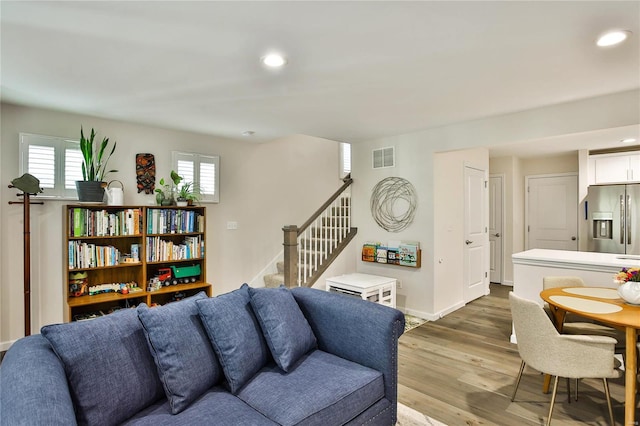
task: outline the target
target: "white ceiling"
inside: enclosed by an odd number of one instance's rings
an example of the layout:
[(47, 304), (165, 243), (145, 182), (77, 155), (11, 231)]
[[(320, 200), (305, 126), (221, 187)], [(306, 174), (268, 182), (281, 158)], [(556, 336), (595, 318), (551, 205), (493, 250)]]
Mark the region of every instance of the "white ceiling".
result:
[[(323, 2), (291, 1), (286, 2), (140, 1), (104, 2), (0, 1), (1, 26), (1, 99), (6, 102), (36, 106), (209, 134), (227, 138), (243, 138), (242, 131), (255, 131), (250, 139), (259, 142), (290, 134), (306, 134), (340, 141), (353, 142), (423, 130), (427, 128), (640, 88), (640, 1), (521, 1)], [(631, 39), (616, 48), (595, 48), (595, 37), (611, 27), (634, 31)], [(277, 72), (264, 69), (258, 59), (272, 50), (286, 54), (289, 65)], [(557, 140), (549, 149), (558, 150)], [(534, 153), (543, 153), (541, 144)]]

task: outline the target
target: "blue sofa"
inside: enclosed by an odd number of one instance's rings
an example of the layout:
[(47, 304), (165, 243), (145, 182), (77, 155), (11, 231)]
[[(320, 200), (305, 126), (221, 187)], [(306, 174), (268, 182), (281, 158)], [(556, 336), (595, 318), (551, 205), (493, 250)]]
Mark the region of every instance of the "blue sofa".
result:
[(309, 288), (252, 289), (245, 284), (238, 290), (213, 298), (201, 294), (157, 308), (142, 305), (93, 320), (44, 326), (40, 334), (22, 338), (13, 344), (0, 366), (0, 425), (72, 425), (76, 424), (189, 425), (393, 425), (396, 421), (398, 350), (398, 339), (404, 330), (404, 316), (397, 310), (357, 299)]

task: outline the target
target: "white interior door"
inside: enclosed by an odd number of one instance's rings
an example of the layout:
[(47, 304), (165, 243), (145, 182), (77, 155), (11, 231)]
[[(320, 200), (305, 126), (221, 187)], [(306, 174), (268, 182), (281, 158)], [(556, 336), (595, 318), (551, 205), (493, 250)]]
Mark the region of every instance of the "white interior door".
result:
[(486, 171), (465, 166), (464, 170), (465, 192), (464, 217), (465, 222), (463, 248), (464, 246), (464, 283), (463, 298), (466, 303), (489, 293), (489, 284), (488, 269), (489, 258), (488, 254), (489, 246), (487, 233), (488, 229), (488, 199)]
[(502, 175), (495, 175), (489, 177), (489, 244), (490, 260), (489, 264), (490, 278), (490, 282), (498, 283), (502, 283), (503, 277), (503, 212), (504, 208), (503, 200), (504, 180)]
[(527, 191), (526, 195), (527, 213), (527, 249), (537, 248), (565, 250), (578, 250), (577, 234), (578, 228), (577, 224), (578, 216), (578, 176), (573, 175), (552, 175), (527, 177)]

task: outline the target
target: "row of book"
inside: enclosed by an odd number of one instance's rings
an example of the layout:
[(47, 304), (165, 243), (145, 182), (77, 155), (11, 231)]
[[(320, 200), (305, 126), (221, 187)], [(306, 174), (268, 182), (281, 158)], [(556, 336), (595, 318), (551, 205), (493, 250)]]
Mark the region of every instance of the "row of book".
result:
[(121, 254), (118, 249), (112, 246), (99, 246), (94, 244), (78, 241), (69, 241), (68, 248), (69, 269), (90, 268), (120, 265), (121, 261)]
[(171, 261), (176, 260), (199, 259), (204, 257), (204, 241), (201, 235), (195, 236), (185, 236), (183, 243), (175, 243), (171, 241), (164, 240), (159, 237), (146, 237), (146, 259), (148, 262)]
[(186, 233), (204, 232), (204, 216), (194, 211), (189, 210), (169, 209), (147, 209), (147, 234), (163, 234)]
[(94, 210), (82, 208), (69, 209), (69, 237), (115, 236), (132, 235), (140, 235), (142, 227), (142, 213), (140, 208), (125, 209), (116, 212), (104, 210)]
[(378, 242), (367, 242), (363, 245), (362, 254), (362, 260), (366, 262), (372, 262), (390, 264), (413, 267), (420, 267), (420, 246), (418, 242), (411, 242), (391, 241), (386, 244), (382, 244)]

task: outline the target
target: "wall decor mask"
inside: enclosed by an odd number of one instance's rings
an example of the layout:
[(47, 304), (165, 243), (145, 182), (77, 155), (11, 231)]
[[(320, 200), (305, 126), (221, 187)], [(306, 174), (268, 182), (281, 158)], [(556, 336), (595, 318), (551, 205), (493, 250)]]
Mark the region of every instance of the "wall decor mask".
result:
[(417, 205), (417, 195), (414, 187), (408, 180), (398, 177), (389, 177), (378, 182), (372, 191), (370, 202), (370, 207), (372, 215), (377, 224), (388, 232), (399, 232), (405, 229), (413, 222)]

